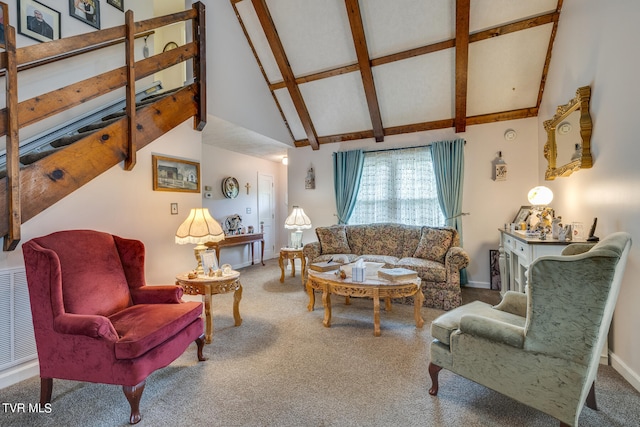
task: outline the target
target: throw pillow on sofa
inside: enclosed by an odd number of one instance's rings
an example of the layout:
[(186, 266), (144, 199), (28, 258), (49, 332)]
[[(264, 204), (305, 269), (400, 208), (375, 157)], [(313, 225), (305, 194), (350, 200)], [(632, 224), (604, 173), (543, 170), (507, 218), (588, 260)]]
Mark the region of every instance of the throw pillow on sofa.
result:
[(452, 235), (451, 231), (439, 229), (427, 228), (423, 228), (421, 238), (413, 257), (444, 263), (445, 256), (452, 243)]
[(344, 226), (332, 226), (330, 227), (316, 228), (316, 233), (321, 246), (322, 254), (347, 254), (352, 253), (348, 243), (346, 235), (346, 230)]

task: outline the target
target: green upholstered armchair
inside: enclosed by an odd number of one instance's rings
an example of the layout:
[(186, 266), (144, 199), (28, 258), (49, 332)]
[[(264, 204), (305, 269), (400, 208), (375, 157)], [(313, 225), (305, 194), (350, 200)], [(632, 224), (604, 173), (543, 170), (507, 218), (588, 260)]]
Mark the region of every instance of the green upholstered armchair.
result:
[(527, 293), (507, 292), (500, 304), (494, 307), (478, 301), (456, 308), (433, 321), (431, 331), (434, 338), (430, 348), (431, 358), (429, 369), (432, 381), (431, 396), (438, 393), (438, 372), (444, 368), (559, 419), (561, 425), (576, 425), (584, 403), (596, 410), (594, 387), (600, 354), (607, 339), (608, 332), (619, 291), (631, 242), (630, 234), (619, 232), (607, 237), (590, 248), (585, 245), (569, 245), (561, 256), (543, 256), (531, 263), (527, 273)]

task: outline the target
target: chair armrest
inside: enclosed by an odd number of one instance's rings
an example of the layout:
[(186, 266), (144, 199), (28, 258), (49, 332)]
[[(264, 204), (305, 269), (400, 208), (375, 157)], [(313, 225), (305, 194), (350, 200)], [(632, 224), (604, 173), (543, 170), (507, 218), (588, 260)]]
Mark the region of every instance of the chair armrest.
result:
[(461, 316), (459, 332), (482, 338), (493, 342), (502, 343), (517, 348), (523, 348), (524, 342), (524, 328), (516, 326), (493, 319), (471, 314)]
[(454, 246), (450, 247), (445, 256), (445, 264), (447, 267), (447, 269), (451, 268), (459, 270), (469, 265), (470, 259), (468, 255), (462, 247)]
[(526, 317), (527, 305), (527, 294), (513, 291), (508, 291), (504, 294), (503, 298), (499, 304), (493, 307), (494, 308), (501, 311), (506, 312), (517, 315), (522, 317)]
[(85, 315), (65, 313), (54, 317), (54, 330), (59, 333), (74, 335), (82, 335), (93, 338), (99, 338), (114, 342), (118, 340), (118, 335), (114, 327), (109, 319), (103, 316), (97, 315)]
[(320, 244), (318, 241), (314, 242), (313, 242), (305, 244), (303, 248), (303, 254), (307, 259), (309, 263), (312, 263), (315, 259), (321, 255), (321, 248)]
[(172, 285), (165, 285), (161, 286), (145, 286), (135, 289), (130, 289), (132, 299), (134, 304), (161, 304), (180, 303), (183, 295), (184, 291), (180, 286)]
[(583, 253), (589, 251), (596, 243), (572, 243), (564, 248), (561, 254), (566, 256), (569, 255), (575, 255)]

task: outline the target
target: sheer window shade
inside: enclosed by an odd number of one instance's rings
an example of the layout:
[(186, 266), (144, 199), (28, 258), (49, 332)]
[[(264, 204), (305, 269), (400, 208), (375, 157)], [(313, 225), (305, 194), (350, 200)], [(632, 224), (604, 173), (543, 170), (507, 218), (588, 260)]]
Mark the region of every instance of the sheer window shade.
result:
[(360, 186), (354, 210), (348, 222), (350, 224), (359, 224), (389, 222), (413, 225), (444, 226), (445, 222), (438, 199), (432, 159), (429, 147), (420, 147), (406, 149), (368, 152), (364, 152), (364, 163)]

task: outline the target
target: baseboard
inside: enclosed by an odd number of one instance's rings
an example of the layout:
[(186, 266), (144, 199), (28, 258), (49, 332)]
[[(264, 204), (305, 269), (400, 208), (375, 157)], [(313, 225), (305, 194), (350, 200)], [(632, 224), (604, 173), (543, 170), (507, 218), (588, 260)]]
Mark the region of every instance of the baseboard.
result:
[(610, 353), (611, 365), (630, 385), (640, 392), (640, 376), (632, 370), (618, 357), (614, 353)]
[(0, 373), (0, 389), (5, 388), (17, 383), (35, 376), (39, 375), (39, 364), (37, 359), (15, 366)]
[(470, 281), (466, 284), (461, 286), (466, 287), (473, 288), (486, 289), (490, 289), (490, 284), (487, 282)]

